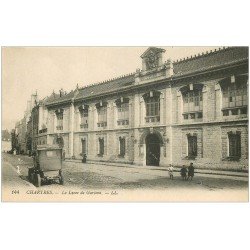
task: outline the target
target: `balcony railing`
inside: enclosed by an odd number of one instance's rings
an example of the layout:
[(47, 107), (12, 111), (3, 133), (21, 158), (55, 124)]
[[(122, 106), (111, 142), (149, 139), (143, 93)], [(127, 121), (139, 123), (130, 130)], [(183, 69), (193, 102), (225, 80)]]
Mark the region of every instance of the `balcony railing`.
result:
[(145, 117), (146, 124), (147, 123), (151, 123), (160, 122), (160, 116), (149, 116)]
[(248, 112), (247, 109), (248, 111), (248, 107), (246, 106), (240, 106), (242, 107), (227, 108), (223, 108), (222, 111), (223, 116), (235, 116), (246, 117)]
[(106, 127), (107, 126), (107, 122), (99, 122), (97, 123), (98, 127)]
[(56, 126), (56, 129), (59, 130), (63, 130), (63, 126), (59, 125), (61, 126)]
[(188, 112), (181, 114), (183, 115), (183, 119), (187, 121), (187, 120), (191, 120), (199, 122), (200, 121), (202, 121), (203, 116), (203, 112)]
[(88, 128), (88, 124), (86, 123), (82, 123), (81, 125), (80, 123), (80, 128), (88, 129), (86, 128)]
[(117, 121), (117, 124), (120, 125), (129, 125), (129, 120), (127, 119), (121, 119)]

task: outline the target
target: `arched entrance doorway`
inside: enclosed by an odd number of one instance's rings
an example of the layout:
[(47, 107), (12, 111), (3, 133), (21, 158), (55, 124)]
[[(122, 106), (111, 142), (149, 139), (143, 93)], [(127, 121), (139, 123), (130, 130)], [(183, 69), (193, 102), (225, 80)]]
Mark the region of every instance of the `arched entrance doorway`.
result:
[(146, 165), (155, 166), (159, 166), (160, 160), (160, 148), (161, 144), (160, 139), (155, 133), (151, 134), (148, 134), (145, 139), (146, 147)]

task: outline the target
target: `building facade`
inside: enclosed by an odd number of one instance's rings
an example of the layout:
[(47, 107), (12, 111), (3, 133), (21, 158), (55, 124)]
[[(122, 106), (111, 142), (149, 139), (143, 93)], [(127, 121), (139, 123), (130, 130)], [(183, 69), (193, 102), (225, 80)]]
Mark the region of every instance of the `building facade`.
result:
[(14, 146), (15, 144), (15, 148), (11, 147), (13, 152), (14, 148), (18, 154), (29, 154), (32, 150), (32, 136), (33, 132), (32, 121), (32, 115), (31, 117), (33, 107), (35, 107), (37, 102), (38, 102), (38, 97), (37, 93), (33, 93), (35, 94), (32, 94), (30, 100), (27, 101), (27, 106), (23, 117), (20, 121), (16, 123), (12, 138), (13, 143), (12, 146)]
[(221, 168), (229, 169), (234, 168), (244, 168), (248, 166), (248, 47), (231, 47), (212, 51), (180, 60), (163, 62), (162, 58), (165, 50), (159, 48), (149, 47), (141, 56), (142, 68), (131, 74), (81, 88), (77, 88), (67, 94), (58, 96), (47, 101), (45, 105), (47, 112), (47, 144), (59, 144), (64, 148), (66, 157), (80, 159), (86, 153), (88, 160), (126, 163), (151, 166), (186, 165), (192, 161), (198, 167)]

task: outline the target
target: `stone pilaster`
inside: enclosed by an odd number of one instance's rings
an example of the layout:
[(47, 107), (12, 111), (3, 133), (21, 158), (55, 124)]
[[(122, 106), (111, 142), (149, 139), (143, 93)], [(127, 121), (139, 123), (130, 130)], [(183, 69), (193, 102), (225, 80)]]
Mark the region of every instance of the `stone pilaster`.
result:
[(73, 157), (74, 155), (74, 118), (75, 120), (74, 113), (74, 102), (73, 99), (70, 107), (70, 156)]

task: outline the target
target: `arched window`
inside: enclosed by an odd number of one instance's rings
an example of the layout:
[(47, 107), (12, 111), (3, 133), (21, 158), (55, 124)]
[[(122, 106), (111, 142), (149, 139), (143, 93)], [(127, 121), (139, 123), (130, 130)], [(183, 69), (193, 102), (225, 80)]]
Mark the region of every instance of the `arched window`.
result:
[(145, 120), (147, 123), (154, 122), (160, 122), (160, 92), (156, 91), (150, 91), (150, 92), (143, 95), (144, 101), (145, 101), (146, 115)]
[(191, 119), (201, 119), (203, 116), (203, 102), (202, 89), (202, 85), (200, 84), (191, 84), (188, 86), (186, 86), (181, 89), (183, 100), (183, 116), (184, 120)]
[(98, 121), (97, 123), (98, 127), (106, 127), (107, 125), (107, 102), (102, 102), (101, 100), (101, 102), (96, 104), (97, 111), (98, 115)]
[(222, 112), (223, 116), (236, 115), (247, 114), (248, 97), (247, 96), (247, 81), (248, 77), (246, 76), (231, 76), (230, 78), (222, 79), (224, 80), (220, 81), (220, 87), (221, 85), (223, 99), (222, 100)]
[(88, 105), (82, 105), (79, 107), (80, 117), (80, 128), (88, 128), (88, 109), (89, 109)]
[(117, 108), (117, 117), (118, 115), (117, 124), (120, 125), (128, 125), (129, 123), (129, 98), (125, 98), (121, 97), (115, 101)]

